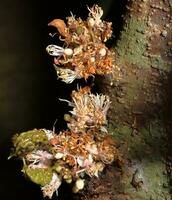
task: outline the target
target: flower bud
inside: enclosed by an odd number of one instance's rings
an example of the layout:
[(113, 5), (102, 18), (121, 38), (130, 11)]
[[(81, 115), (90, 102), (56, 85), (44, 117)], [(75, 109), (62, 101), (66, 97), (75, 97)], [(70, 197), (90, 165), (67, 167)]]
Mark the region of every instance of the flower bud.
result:
[(93, 27), (95, 24), (95, 20), (93, 18), (89, 18), (88, 21), (88, 25), (89, 27)]
[(100, 56), (102, 57), (106, 55), (106, 49), (105, 48), (101, 48), (99, 52)]
[(67, 49), (64, 49), (64, 54), (68, 56), (72, 56), (73, 54), (73, 50), (69, 48), (65, 48)]

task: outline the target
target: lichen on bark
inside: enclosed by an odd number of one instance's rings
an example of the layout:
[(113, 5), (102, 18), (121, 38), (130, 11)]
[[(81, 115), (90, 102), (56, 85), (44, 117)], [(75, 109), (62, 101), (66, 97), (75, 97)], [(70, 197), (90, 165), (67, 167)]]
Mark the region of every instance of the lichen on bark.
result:
[(170, 136), (169, 127), (171, 127), (171, 118), (168, 113), (171, 112), (170, 98), (171, 100), (171, 92), (169, 92), (169, 84), (171, 78), (172, 62), (171, 45), (172, 37), (171, 26), (172, 22), (171, 9), (171, 5), (170, 1), (164, 0), (142, 0), (134, 1), (130, 0), (127, 6), (127, 13), (124, 19), (123, 31), (121, 31), (120, 38), (114, 48), (115, 52), (117, 52), (116, 61), (122, 73), (121, 80), (117, 82), (109, 76), (103, 80), (97, 79), (100, 90), (109, 95), (112, 101), (112, 105), (109, 114), (110, 123), (109, 128), (114, 135), (121, 143), (121, 149), (126, 160), (124, 171), (121, 182), (122, 182), (123, 191), (121, 199), (157, 199), (162, 200), (171, 198), (169, 182), (171, 172), (166, 172), (166, 157), (169, 156), (168, 170), (171, 160), (171, 155), (169, 141)]

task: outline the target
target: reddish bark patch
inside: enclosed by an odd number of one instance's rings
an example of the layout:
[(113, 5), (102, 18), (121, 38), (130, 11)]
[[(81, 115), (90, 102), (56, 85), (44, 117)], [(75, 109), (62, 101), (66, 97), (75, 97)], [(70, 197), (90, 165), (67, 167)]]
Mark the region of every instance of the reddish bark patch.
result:
[(121, 180), (122, 174), (121, 169), (120, 169), (114, 165), (110, 165), (112, 166), (108, 166), (99, 178), (92, 178), (87, 184), (87, 186), (84, 191), (83, 194), (82, 200), (129, 200), (128, 196), (125, 194), (124, 194), (122, 185)]
[(166, 1), (152, 0), (150, 3), (150, 10), (148, 18), (149, 18), (149, 25), (150, 29), (148, 30), (149, 34), (148, 38), (147, 36), (148, 42), (148, 53), (153, 56), (156, 55), (161, 57), (161, 59), (167, 62), (171, 62), (172, 60), (172, 34), (171, 30), (172, 22), (172, 16), (169, 3)]

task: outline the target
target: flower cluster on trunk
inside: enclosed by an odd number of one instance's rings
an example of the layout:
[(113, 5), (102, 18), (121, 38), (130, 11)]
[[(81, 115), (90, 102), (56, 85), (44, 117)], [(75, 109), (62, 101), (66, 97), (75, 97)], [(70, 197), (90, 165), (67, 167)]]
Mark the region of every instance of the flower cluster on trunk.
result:
[(49, 55), (54, 56), (54, 66), (57, 72), (58, 77), (63, 81), (67, 83), (71, 83), (76, 79), (84, 78), (86, 80), (89, 76), (93, 76), (97, 74), (102, 75), (116, 73), (116, 78), (119, 78), (120, 74), (119, 69), (115, 64), (114, 60), (115, 54), (106, 47), (105, 42), (111, 37), (112, 33), (111, 22), (107, 22), (102, 20), (103, 10), (99, 6), (95, 5), (91, 8), (88, 8), (89, 12), (89, 16), (85, 21), (80, 18), (76, 19), (73, 15), (67, 18), (67, 25), (63, 20), (59, 19), (55, 19), (49, 23), (49, 26), (53, 26), (57, 28), (58, 32), (60, 35), (59, 39), (63, 41), (64, 43), (63, 47), (51, 44), (46, 49)]
[[(54, 192), (58, 193), (58, 189), (63, 181), (72, 184), (74, 193), (78, 192), (84, 188), (87, 178), (95, 176), (98, 177), (100, 173), (104, 170), (105, 166), (121, 159), (120, 155), (116, 146), (116, 142), (108, 132), (107, 127), (107, 114), (110, 104), (110, 100), (107, 95), (99, 94), (92, 94), (89, 86), (72, 91), (71, 100), (59, 99), (68, 103), (73, 108), (68, 114), (64, 114), (68, 129), (60, 131), (58, 134), (50, 130), (44, 129), (36, 129), (15, 135), (13, 138), (13, 155), (19, 157), (23, 162), (23, 172), (34, 182), (40, 185), (44, 197), (52, 198)], [(80, 19), (76, 19), (73, 15), (67, 18), (67, 26), (63, 20), (58, 19), (54, 20), (48, 24), (56, 27), (60, 35), (60, 39), (64, 41), (64, 47), (60, 47), (55, 45), (49, 45), (46, 50), (52, 56), (54, 56), (54, 63), (58, 77), (67, 83), (71, 83), (74, 79), (81, 78), (87, 79), (90, 76), (97, 74), (103, 75), (112, 73), (115, 69), (112, 52), (106, 47), (104, 43), (112, 34), (111, 23), (100, 20), (103, 14), (102, 9), (95, 4), (92, 8), (88, 8), (89, 15), (86, 21)]]

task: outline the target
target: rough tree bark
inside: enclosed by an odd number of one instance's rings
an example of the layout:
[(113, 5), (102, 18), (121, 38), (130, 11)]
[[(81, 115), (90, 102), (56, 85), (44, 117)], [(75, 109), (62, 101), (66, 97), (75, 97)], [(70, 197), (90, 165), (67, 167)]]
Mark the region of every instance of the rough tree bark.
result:
[(97, 78), (97, 84), (102, 92), (108, 94), (111, 99), (111, 109), (109, 113), (109, 130), (120, 143), (119, 145), (124, 158), (125, 162), (121, 171), (114, 166), (108, 168), (103, 176), (100, 180), (94, 179), (89, 182), (83, 199), (93, 200), (128, 199), (139, 200), (143, 199), (158, 200), (170, 199), (171, 187), (171, 160), (170, 156), (171, 128), (171, 115), (172, 111), (171, 100), (171, 90), (170, 92), (172, 65), (172, 0), (128, 0), (127, 13), (125, 17), (123, 29), (119, 40), (114, 49), (116, 53), (116, 61), (121, 70), (121, 78), (118, 82), (110, 76), (102, 80)]

